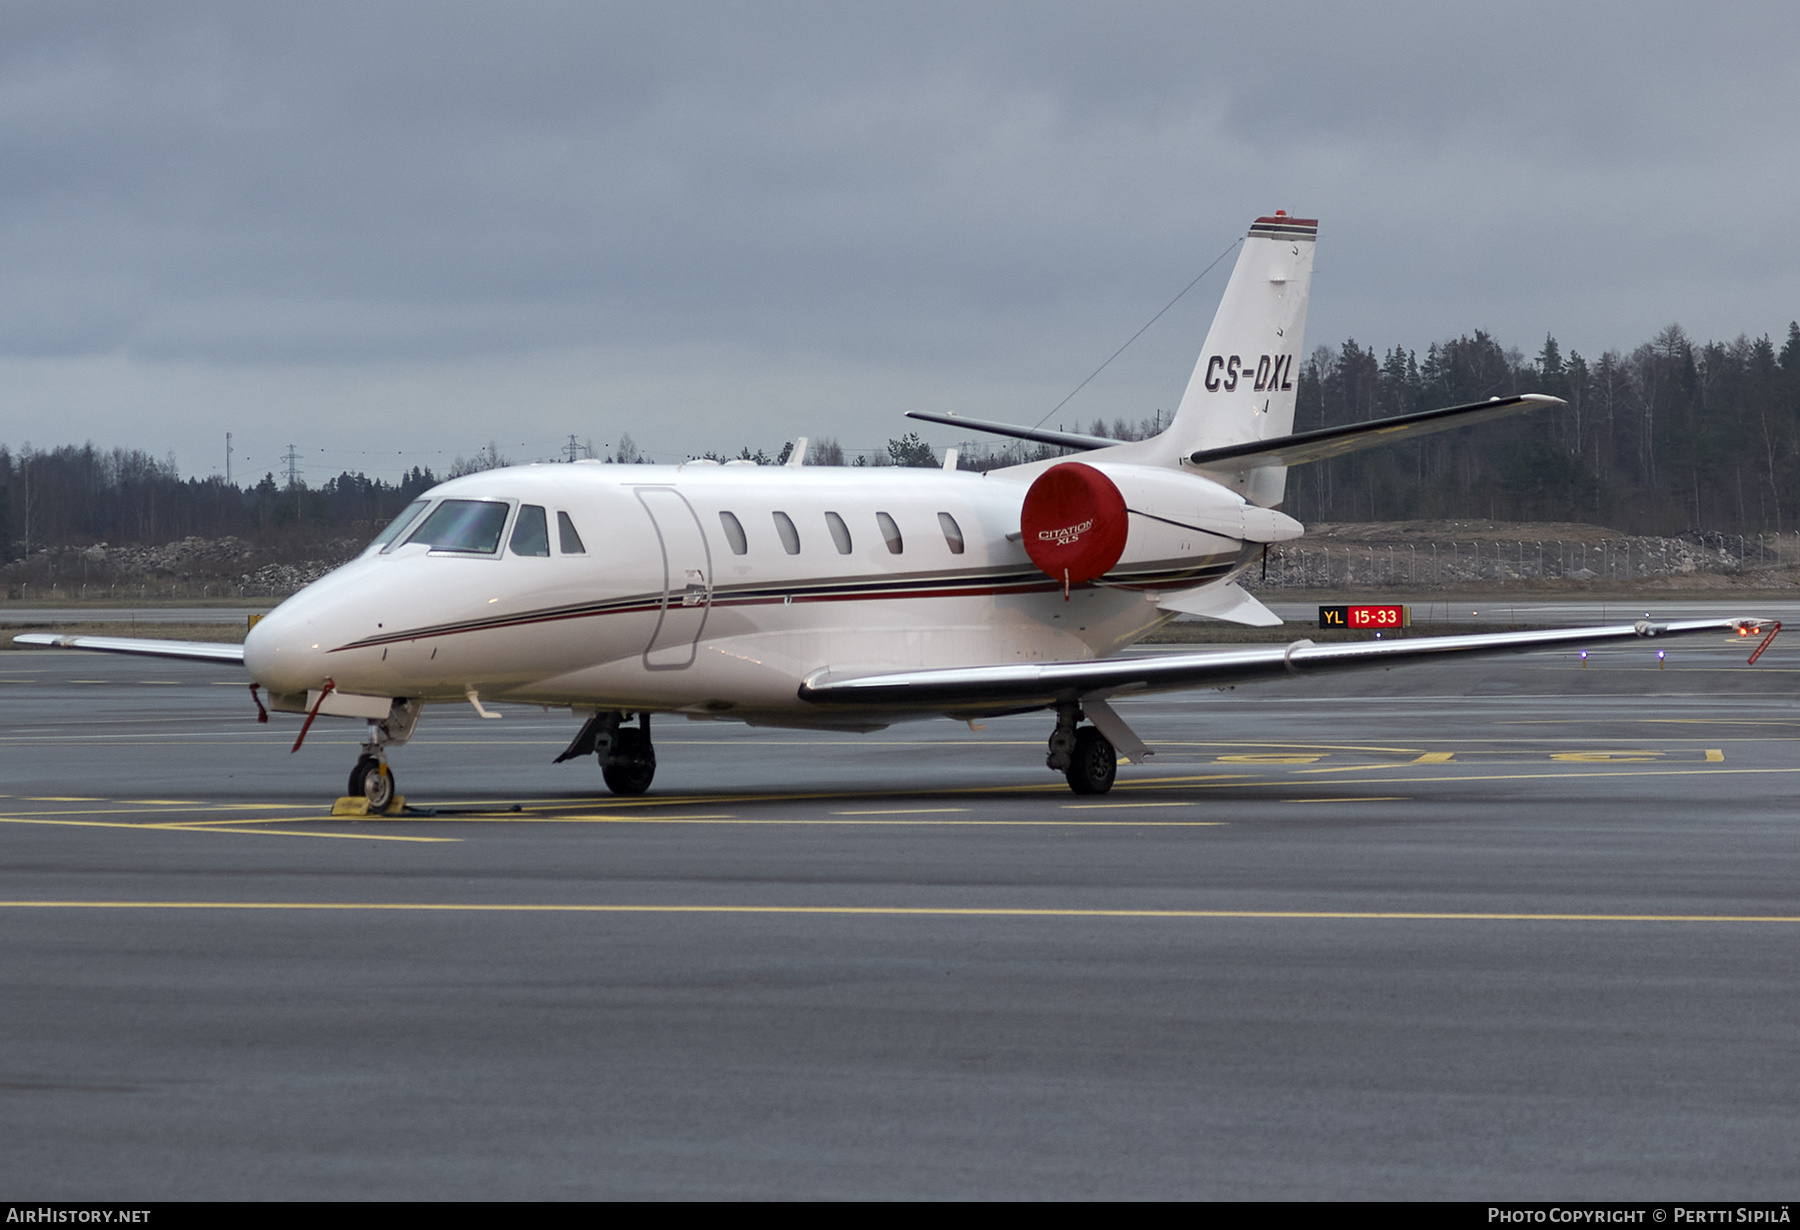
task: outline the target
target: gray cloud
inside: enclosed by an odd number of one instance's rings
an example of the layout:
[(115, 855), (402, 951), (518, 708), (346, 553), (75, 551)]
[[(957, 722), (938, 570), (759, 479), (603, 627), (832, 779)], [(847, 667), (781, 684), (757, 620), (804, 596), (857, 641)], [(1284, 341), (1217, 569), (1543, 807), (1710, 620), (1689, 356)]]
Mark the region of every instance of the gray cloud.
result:
[[(879, 441), (902, 428), (892, 415), (921, 403), (1035, 420), (1259, 214), (1280, 206), (1323, 219), (1311, 341), (1417, 345), (1480, 327), (1530, 350), (1548, 330), (1583, 351), (1634, 344), (1673, 319), (1701, 337), (1780, 331), (1793, 315), (1796, 139), (1788, 122), (1800, 43), (1790, 6), (1518, 5), (1259, 6), (1131, 5), (48, 5), (8, 6), (0, 58), (0, 437), (54, 442), (60, 429), (199, 458), (222, 429), (277, 441), (307, 430), (348, 458), (371, 431), (466, 452), (486, 442), (498, 418), (547, 453), (566, 430), (610, 439), (643, 406), (670, 450), (772, 440), (799, 430)], [(1223, 280), (1221, 270), (1070, 407), (1069, 418), (1147, 413), (1177, 396)]]

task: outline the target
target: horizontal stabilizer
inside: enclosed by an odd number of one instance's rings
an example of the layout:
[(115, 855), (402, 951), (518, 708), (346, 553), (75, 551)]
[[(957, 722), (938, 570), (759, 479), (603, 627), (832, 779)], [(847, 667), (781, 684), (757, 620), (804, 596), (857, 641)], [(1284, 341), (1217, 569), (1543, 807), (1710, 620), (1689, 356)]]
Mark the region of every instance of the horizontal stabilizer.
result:
[(1214, 584), (1161, 595), (1155, 604), (1162, 610), (1194, 615), (1256, 627), (1280, 626), (1283, 620), (1234, 582), (1224, 585)]
[(1263, 466), (1292, 466), (1408, 440), (1429, 433), (1467, 426), (1544, 407), (1567, 405), (1563, 400), (1536, 393), (1391, 417), (1374, 421), (1201, 450), (1190, 455), (1190, 463), (1202, 467), (1237, 470)]
[(986, 433), (1084, 451), (1117, 446), (1121, 441), (1079, 433), (1022, 427), (985, 420), (973, 419), (946, 413), (909, 411), (907, 417)]
[(42, 633), (30, 633), (13, 636), (14, 643), (20, 644), (188, 660), (243, 664), (245, 647), (240, 643), (222, 643), (159, 639), (148, 639)]
[(1130, 654), (1095, 660), (947, 668), (840, 677), (821, 670), (801, 685), (800, 698), (822, 706), (900, 708), (959, 717), (1025, 711), (1068, 701), (1205, 687), (1222, 687), (1255, 681), (1523, 651), (1594, 646), (1653, 637), (1767, 630), (1773, 622), (1747, 618), (1654, 622), (1647, 620), (1622, 625), (1319, 644), (1304, 639), (1287, 645), (1249, 646), (1198, 653)]

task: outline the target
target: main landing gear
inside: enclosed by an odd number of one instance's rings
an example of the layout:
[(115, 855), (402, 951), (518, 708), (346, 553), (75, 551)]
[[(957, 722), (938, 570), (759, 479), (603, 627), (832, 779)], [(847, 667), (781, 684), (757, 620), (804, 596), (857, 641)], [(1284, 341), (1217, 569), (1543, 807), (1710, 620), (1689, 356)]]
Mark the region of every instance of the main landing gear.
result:
[(1107, 793), (1113, 786), (1116, 775), (1118, 755), (1113, 743), (1094, 726), (1077, 726), (1083, 715), (1079, 704), (1065, 703), (1057, 705), (1057, 725), (1048, 742), (1047, 768), (1063, 772), (1072, 791), (1081, 795), (1099, 795)]
[(622, 725), (628, 715), (618, 711), (595, 713), (583, 726), (573, 741), (553, 763), (559, 763), (590, 754), (596, 755), (606, 784), (613, 793), (623, 795), (642, 795), (651, 785), (656, 770), (656, 759), (651, 737), (649, 713), (638, 713), (636, 727)]

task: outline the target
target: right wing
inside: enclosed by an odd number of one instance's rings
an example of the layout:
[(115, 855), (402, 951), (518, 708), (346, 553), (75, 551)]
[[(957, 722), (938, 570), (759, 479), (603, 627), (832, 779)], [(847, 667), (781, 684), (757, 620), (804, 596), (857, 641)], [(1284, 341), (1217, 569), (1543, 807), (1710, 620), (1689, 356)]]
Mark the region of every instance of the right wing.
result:
[(1779, 627), (1774, 622), (1754, 619), (1714, 619), (1514, 632), (1506, 632), (1320, 645), (1305, 639), (1288, 644), (1192, 653), (1124, 656), (1076, 662), (1028, 663), (843, 676), (823, 670), (806, 679), (798, 693), (803, 700), (822, 705), (980, 716), (1049, 707), (1058, 703), (1202, 687), (1220, 687), (1245, 682), (1556, 647), (1596, 645), (1643, 638), (1714, 632), (1752, 633)]
[(1007, 437), (1078, 450), (1092, 450), (1113, 447), (1124, 441), (1078, 433), (1032, 427), (1024, 427), (987, 420), (973, 419), (949, 413), (907, 411), (906, 417)]
[(30, 633), (13, 636), (14, 643), (21, 644), (187, 660), (243, 664), (245, 647), (240, 643), (220, 643), (162, 639), (132, 638), (44, 633)]

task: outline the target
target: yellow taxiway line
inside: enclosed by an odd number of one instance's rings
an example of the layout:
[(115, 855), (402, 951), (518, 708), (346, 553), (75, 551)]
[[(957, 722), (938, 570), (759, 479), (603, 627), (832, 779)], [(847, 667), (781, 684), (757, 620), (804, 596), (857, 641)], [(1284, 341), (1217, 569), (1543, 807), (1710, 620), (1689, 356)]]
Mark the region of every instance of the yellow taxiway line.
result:
[[(821, 817), (742, 817), (729, 813), (670, 813), (664, 809), (736, 803), (761, 804), (839, 802), (892, 798), (886, 793), (817, 791), (774, 794), (687, 795), (660, 799), (573, 799), (560, 802), (481, 800), (476, 811), (447, 815), (374, 816), (356, 819), (355, 826), (438, 824), (715, 824), (756, 826), (1135, 827), (1219, 827), (1223, 821), (1074, 818), (986, 819), (962, 814), (974, 809), (953, 806), (846, 809)], [(144, 805), (164, 801), (128, 800), (138, 807), (39, 809), (0, 814), (0, 823), (237, 833), (372, 841), (443, 842), (460, 838), (315, 828), (329, 816), (294, 812), (292, 804), (193, 804), (171, 799), (162, 807)], [(1331, 772), (1365, 771), (1365, 778), (1330, 777), (1328, 786), (1424, 784), (1737, 774), (1793, 774), (1799, 767), (1747, 768), (1721, 765), (1722, 752), (1705, 748), (1705, 766), (1602, 769), (1598, 767), (1567, 770), (1477, 774), (1441, 771), (1464, 766), (1442, 761), (1332, 767)], [(1142, 798), (1177, 790), (1291, 791), (1312, 782), (1300, 776), (1321, 770), (1303, 768), (1287, 774), (1205, 774), (1144, 778), (1119, 784), (1120, 799), (1058, 805), (1058, 810), (1110, 810), (1202, 805), (1197, 801)], [(1034, 797), (1062, 792), (1062, 783), (920, 790), (920, 796)], [(1409, 801), (1411, 796), (1329, 796), (1278, 799), (1283, 803)], [(143, 815), (139, 822), (97, 817)], [(105, 801), (71, 795), (69, 802)], [(280, 816), (241, 813), (284, 810)], [(1439, 772), (1418, 773), (1427, 765)]]
[(356, 833), (241, 827), (271, 823), (305, 823), (328, 818), (308, 816), (284, 817), (279, 820), (253, 818), (239, 821), (191, 822), (139, 822), (55, 819), (43, 817), (0, 816), (0, 824), (12, 824), (60, 827), (97, 827), (145, 831), (179, 831), (203, 833), (220, 833), (422, 843), (458, 842), (460, 838), (407, 835)]
[(537, 903), (91, 900), (18, 900), (0, 900), (0, 909), (150, 910), (440, 913), (769, 915), (808, 916), (1054, 918), (1207, 920), (1382, 921), (1745, 924), (1800, 924), (1800, 915), (1664, 914), (1632, 913), (1301, 910), (1113, 909), (1097, 908), (844, 906), (780, 906), (776, 905)]

